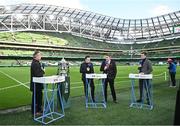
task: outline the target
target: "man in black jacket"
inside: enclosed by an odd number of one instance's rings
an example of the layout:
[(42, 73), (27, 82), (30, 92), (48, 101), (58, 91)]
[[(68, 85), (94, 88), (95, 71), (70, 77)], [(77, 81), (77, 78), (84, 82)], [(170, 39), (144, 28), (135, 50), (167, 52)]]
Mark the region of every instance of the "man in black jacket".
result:
[[(87, 90), (86, 83), (86, 74), (94, 73), (94, 70), (93, 65), (90, 60), (90, 56), (86, 56), (85, 59), (85, 61), (81, 64), (80, 69), (80, 73), (82, 73), (82, 79), (84, 86), (84, 91), (86, 97), (86, 88)], [(94, 93), (95, 88), (93, 79), (88, 79), (88, 84), (90, 82), (91, 91), (91, 95), (93, 102), (95, 102)]]
[(34, 113), (34, 107), (36, 107), (36, 115), (40, 115), (42, 110), (42, 94), (43, 84), (37, 83), (35, 85), (36, 85), (35, 90), (36, 88), (36, 106), (34, 106), (34, 87), (34, 83), (32, 81), (33, 77), (43, 77), (44, 72), (45, 73), (40, 62), (41, 58), (41, 53), (39, 51), (35, 51), (33, 55), (33, 59), (31, 65), (31, 74), (30, 72), (31, 76), (30, 89), (31, 92), (32, 90), (32, 98), (31, 111), (33, 115)]
[(113, 102), (116, 103), (117, 103), (116, 99), (116, 95), (114, 87), (114, 80), (116, 76), (117, 72), (117, 69), (115, 61), (111, 59), (111, 58), (108, 54), (107, 56), (106, 54), (105, 59), (102, 63), (100, 69), (100, 71), (104, 71), (102, 72), (107, 74), (107, 77), (105, 81), (104, 90), (105, 100), (107, 103), (107, 89), (108, 83), (109, 83), (111, 91), (112, 96), (113, 98)]

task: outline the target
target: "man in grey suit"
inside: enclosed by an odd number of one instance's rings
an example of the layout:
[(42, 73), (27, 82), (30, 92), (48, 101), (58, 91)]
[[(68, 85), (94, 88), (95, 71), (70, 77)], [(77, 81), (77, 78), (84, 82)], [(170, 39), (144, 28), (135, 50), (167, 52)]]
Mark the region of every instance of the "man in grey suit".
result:
[[(151, 74), (152, 70), (153, 72), (151, 61), (147, 59), (147, 53), (146, 52), (142, 52), (141, 55), (141, 62), (140, 60), (138, 69), (140, 74)], [(143, 90), (143, 82), (146, 81), (147, 81), (147, 88), (144, 84), (146, 92), (150, 90), (149, 80), (139, 79), (139, 85), (140, 95), (140, 99), (136, 101), (138, 102), (142, 102)], [(149, 101), (148, 95), (147, 97), (147, 104), (150, 104)]]

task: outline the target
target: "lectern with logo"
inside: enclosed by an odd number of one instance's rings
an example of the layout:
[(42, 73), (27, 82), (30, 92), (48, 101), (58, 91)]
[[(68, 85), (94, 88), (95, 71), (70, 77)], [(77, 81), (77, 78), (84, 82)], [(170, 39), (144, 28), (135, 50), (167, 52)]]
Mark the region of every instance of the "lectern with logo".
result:
[[(42, 115), (38, 116), (37, 117), (35, 113), (36, 111), (36, 107), (34, 107), (34, 116), (34, 120), (43, 124), (48, 124), (61, 118), (65, 116), (63, 103), (62, 100), (61, 92), (60, 88), (60, 84), (64, 82), (65, 81), (65, 77), (64, 76), (60, 76), (54, 75), (56, 76), (39, 77), (33, 77), (34, 89), (34, 94), (35, 92), (34, 99), (34, 106), (36, 105), (36, 86), (34, 85), (41, 83), (43, 84), (44, 88), (43, 108), (43, 112)], [(60, 105), (56, 102), (61, 101), (61, 105)], [(59, 97), (56, 96), (59, 95)], [(57, 84), (58, 82), (58, 86)]]
[[(152, 110), (153, 108), (153, 95), (152, 90), (153, 92), (152, 85), (152, 81), (153, 75), (151, 74), (129, 74), (129, 78), (131, 79), (131, 102), (130, 107), (139, 108), (146, 108)], [(135, 91), (135, 80), (138, 79), (142, 79), (143, 83), (142, 97), (142, 101), (138, 103), (136, 98)], [(144, 100), (145, 102), (145, 98), (149, 100), (150, 101), (146, 104), (145, 104)]]
[[(86, 108), (106, 108), (106, 104), (104, 94), (104, 87), (105, 79), (107, 78), (107, 74), (86, 74), (86, 97), (85, 102), (86, 104)], [(92, 100), (91, 93), (90, 84), (92, 80), (93, 82), (93, 79), (96, 79), (100, 81), (98, 82), (100, 83), (96, 84), (95, 89), (96, 90), (95, 93), (96, 91), (95, 96), (95, 101)], [(89, 82), (88, 80), (89, 78)]]

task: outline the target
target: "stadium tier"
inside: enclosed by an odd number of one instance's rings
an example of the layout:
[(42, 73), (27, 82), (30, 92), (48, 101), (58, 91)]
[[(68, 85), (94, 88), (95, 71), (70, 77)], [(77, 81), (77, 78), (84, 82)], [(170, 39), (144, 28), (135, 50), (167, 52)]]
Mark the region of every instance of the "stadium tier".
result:
[[(62, 56), (62, 55), (70, 57), (83, 57), (88, 54), (97, 57), (103, 57), (104, 54), (109, 53), (115, 58), (136, 58), (141, 51), (148, 51), (150, 57), (172, 57), (176, 58), (180, 53), (180, 34), (179, 30), (180, 24), (180, 11), (178, 11), (160, 16), (143, 19), (121, 19), (81, 10), (57, 6), (36, 4), (16, 4), (18, 5), (0, 6), (0, 27), (1, 55), (10, 55), (12, 54), (2, 50), (12, 50), (19, 53), (13, 53), (12, 55), (20, 56), (29, 54), (36, 49), (38, 49), (44, 52), (46, 56)], [(18, 52), (24, 52), (22, 54)]]
[(138, 58), (141, 51), (145, 51), (149, 52), (149, 56), (152, 57), (162, 57), (166, 58), (171, 57), (175, 57), (179, 56), (180, 40), (180, 39), (166, 40), (164, 40), (159, 42), (140, 44), (122, 44), (108, 43), (104, 43), (97, 41), (72, 35), (68, 33), (53, 33), (47, 32), (49, 33), (43, 32), (16, 32), (14, 33), (0, 33), (1, 38), (0, 39), (0, 56), (27, 56), (32, 57), (33, 52), (36, 48), (37, 49), (42, 51), (44, 56), (47, 57), (69, 57), (73, 58), (75, 57), (82, 58), (86, 55), (90, 55), (94, 58), (98, 58), (102, 59), (105, 54), (110, 53), (113, 57), (114, 58)]

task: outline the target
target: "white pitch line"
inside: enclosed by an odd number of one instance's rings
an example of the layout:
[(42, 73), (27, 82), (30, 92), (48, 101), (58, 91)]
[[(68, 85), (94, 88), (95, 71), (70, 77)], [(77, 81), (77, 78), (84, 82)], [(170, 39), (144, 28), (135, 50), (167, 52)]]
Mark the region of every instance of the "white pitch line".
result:
[[(71, 87), (71, 89), (81, 88), (85, 86), (74, 86), (76, 87)], [(126, 81), (118, 81), (121, 82), (128, 82), (132, 80), (128, 80)], [(121, 84), (119, 83), (114, 83), (117, 84)], [(100, 84), (95, 84), (98, 85), (102, 85)]]
[[(118, 78), (125, 79), (129, 79), (129, 77), (116, 77), (116, 79), (120, 79)], [(164, 73), (160, 73), (162, 74), (152, 75), (157, 78), (157, 76), (161, 76), (165, 74)], [(72, 84), (76, 84), (81, 83), (83, 82), (75, 82)]]
[(19, 81), (13, 77), (7, 74), (2, 71), (0, 71), (0, 72), (8, 77), (13, 80), (17, 82), (25, 87), (29, 89), (29, 86), (28, 86), (23, 83)]
[(24, 84), (30, 83), (29, 80), (28, 82), (24, 82)]
[[(10, 89), (15, 87), (22, 86), (22, 84), (18, 84), (16, 85), (10, 86), (2, 88), (0, 88), (0, 91)], [(30, 82), (25, 82), (27, 83), (23, 83), (26, 84)]]
[(70, 89), (75, 89), (85, 87), (83, 86), (79, 86), (75, 87), (71, 87)]
[[(24, 86), (29, 89), (29, 88), (26, 84), (30, 83), (28, 82), (23, 83), (19, 81), (11, 76), (1, 71), (0, 72), (12, 79), (19, 83), (18, 85), (11, 86), (3, 88), (0, 88), (0, 91), (3, 90), (9, 89), (15, 87), (23, 85)], [(83, 86), (74, 86), (76, 87), (71, 87), (71, 89), (75, 89), (85, 87)], [(154, 75), (155, 77), (156, 75), (155, 79), (156, 78), (160, 78), (161, 77), (157, 77), (158, 76), (163, 75), (163, 72), (162, 74)], [(74, 84), (83, 83), (81, 82), (73, 82), (75, 83), (70, 83), (74, 85)], [(122, 83), (123, 82), (129, 82), (130, 80), (126, 81), (118, 81)], [(115, 77), (118, 78), (126, 78), (124, 77)], [(115, 83), (118, 84), (120, 83)], [(99, 85), (98, 83), (97, 85)]]
[(0, 91), (12, 88), (20, 86), (23, 86), (21, 84), (17, 84), (17, 85), (10, 86), (8, 87), (0, 88)]
[(74, 84), (78, 84), (83, 82), (73, 82), (75, 83), (71, 83)]
[[(13, 88), (15, 87), (22, 86), (22, 84), (18, 84), (16, 85), (10, 86), (2, 88), (0, 88), (0, 91)], [(26, 83), (22, 83), (25, 84), (29, 84), (29, 82), (24, 82)]]
[[(76, 87), (71, 87), (71, 89), (75, 89), (85, 87), (83, 86), (74, 86)], [(130, 82), (132, 80), (129, 80), (125, 81), (117, 81), (122, 83), (125, 82)], [(159, 77), (154, 77), (157, 78), (161, 78)], [(114, 83), (117, 84), (121, 84), (119, 83)], [(96, 84), (99, 85), (101, 84)], [(82, 82), (81, 81), (81, 83), (82, 83)]]
[[(163, 73), (155, 75), (154, 76), (153, 74), (154, 78), (160, 78), (160, 76), (163, 77), (161, 76), (165, 74)], [(116, 79), (120, 79), (118, 78), (125, 79), (129, 79), (129, 77), (116, 77)], [(73, 82), (75, 83), (71, 83), (71, 85), (82, 83), (84, 82)], [(128, 82), (126, 81), (117, 81), (120, 82)]]

